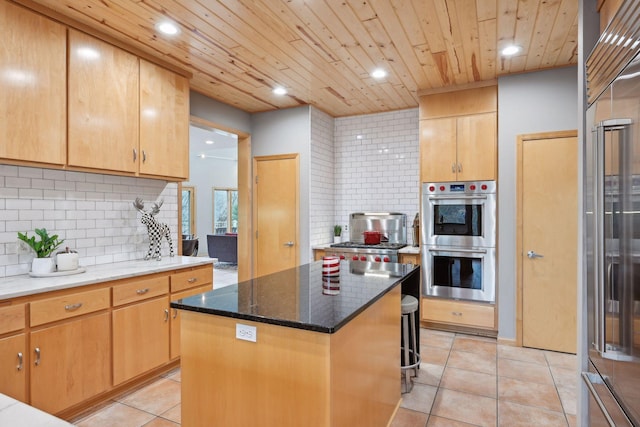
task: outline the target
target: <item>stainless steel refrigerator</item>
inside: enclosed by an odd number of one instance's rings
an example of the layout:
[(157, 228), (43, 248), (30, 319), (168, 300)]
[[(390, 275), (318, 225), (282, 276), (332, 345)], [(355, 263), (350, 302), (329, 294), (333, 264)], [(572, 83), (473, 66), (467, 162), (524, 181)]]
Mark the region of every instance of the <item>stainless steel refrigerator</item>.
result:
[(585, 140), (585, 220), (586, 278), (588, 309), (589, 369), (581, 375), (589, 390), (589, 425), (640, 426), (640, 54), (629, 62), (587, 109)]

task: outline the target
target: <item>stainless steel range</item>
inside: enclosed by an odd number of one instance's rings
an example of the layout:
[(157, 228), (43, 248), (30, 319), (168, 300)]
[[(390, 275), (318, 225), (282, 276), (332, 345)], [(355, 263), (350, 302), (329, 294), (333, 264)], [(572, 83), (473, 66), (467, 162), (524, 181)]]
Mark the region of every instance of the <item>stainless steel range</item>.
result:
[[(407, 245), (407, 223), (406, 215), (401, 213), (352, 213), (349, 218), (349, 241), (335, 244), (325, 250), (326, 254), (340, 257), (342, 259), (364, 261), (376, 263), (398, 263), (398, 250)], [(380, 242), (365, 244), (365, 233), (377, 232)]]

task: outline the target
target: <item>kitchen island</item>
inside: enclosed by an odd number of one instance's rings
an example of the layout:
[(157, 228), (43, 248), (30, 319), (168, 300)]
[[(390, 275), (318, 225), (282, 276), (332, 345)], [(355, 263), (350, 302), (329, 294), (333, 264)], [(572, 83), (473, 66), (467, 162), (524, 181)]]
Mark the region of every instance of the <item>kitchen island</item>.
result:
[(419, 298), (419, 266), (341, 261), (339, 277), (322, 276), (322, 262), (316, 262), (172, 302), (171, 307), (181, 309), (182, 425), (187, 426), (342, 426), (388, 426), (401, 400), (400, 363), (400, 293), (409, 293)]

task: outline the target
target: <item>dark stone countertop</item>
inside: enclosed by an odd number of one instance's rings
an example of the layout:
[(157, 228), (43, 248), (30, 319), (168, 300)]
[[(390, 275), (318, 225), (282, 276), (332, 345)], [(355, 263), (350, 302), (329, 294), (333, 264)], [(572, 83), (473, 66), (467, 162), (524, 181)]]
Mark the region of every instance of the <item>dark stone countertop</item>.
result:
[(272, 274), (171, 302), (172, 308), (253, 321), (326, 333), (333, 333), (392, 289), (410, 277), (419, 278), (420, 266), (410, 264), (374, 263), (355, 261), (341, 261), (339, 277), (327, 277), (322, 275), (322, 260), (295, 268)]

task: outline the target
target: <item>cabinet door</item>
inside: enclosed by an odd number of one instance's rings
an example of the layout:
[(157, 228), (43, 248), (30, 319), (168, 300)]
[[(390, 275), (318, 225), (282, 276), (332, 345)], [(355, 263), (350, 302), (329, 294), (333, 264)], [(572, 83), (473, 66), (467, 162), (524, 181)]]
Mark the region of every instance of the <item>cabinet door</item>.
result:
[(73, 405), (81, 402), (110, 388), (111, 366), (111, 344), (109, 330), (109, 313), (102, 313), (32, 332), (30, 339), (30, 365), (31, 405), (53, 415)]
[(74, 30), (69, 30), (69, 77), (68, 81), (69, 103), (68, 165), (74, 166), (135, 173), (138, 168), (138, 111), (139, 73), (138, 58), (116, 47)]
[[(171, 309), (171, 324), (170, 357), (172, 360), (180, 356), (180, 311), (176, 309)], [(173, 301), (190, 296), (210, 291), (214, 288), (210, 282), (209, 284), (171, 295), (171, 300)]]
[(141, 155), (140, 170), (141, 174), (171, 177), (184, 179), (188, 179), (189, 161), (188, 157), (189, 151), (189, 90), (188, 79), (143, 60), (140, 60), (140, 141)]
[(113, 368), (114, 386), (125, 381), (163, 364), (169, 361), (169, 315), (168, 296), (150, 300), (112, 311), (113, 333)]
[(429, 182), (456, 181), (456, 118), (443, 118), (439, 119), (420, 120), (420, 127), (421, 169), (421, 182)]
[(0, 158), (63, 165), (66, 159), (66, 30), (63, 26), (4, 0), (0, 5), (0, 24), (3, 36), (0, 45), (0, 123)]
[(26, 357), (27, 353), (26, 344), (26, 338), (25, 334), (8, 337), (0, 340), (0, 392), (13, 398), (27, 403), (26, 396)]
[(458, 118), (457, 131), (457, 159), (459, 166), (457, 177), (458, 181), (483, 180), (495, 180), (497, 173), (497, 140), (496, 136), (497, 128), (497, 117), (496, 113), (481, 114), (468, 116)]

